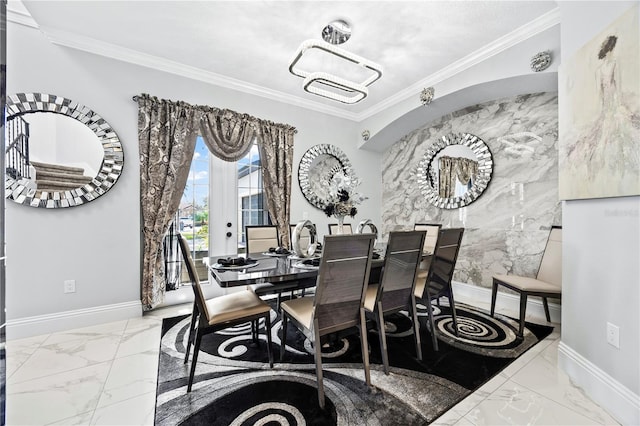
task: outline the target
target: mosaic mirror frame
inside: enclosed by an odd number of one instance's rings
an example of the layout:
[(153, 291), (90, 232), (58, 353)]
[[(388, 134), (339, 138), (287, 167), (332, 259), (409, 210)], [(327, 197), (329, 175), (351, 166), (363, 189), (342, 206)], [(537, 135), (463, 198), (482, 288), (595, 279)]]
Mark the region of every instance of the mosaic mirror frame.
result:
[(320, 144), (312, 147), (304, 153), (300, 162), (298, 170), (298, 181), (302, 192), (306, 200), (318, 209), (323, 209), (327, 203), (326, 194), (322, 192), (322, 188), (328, 188), (330, 180), (337, 172), (342, 172), (346, 175), (355, 177), (354, 171), (350, 161), (343, 151), (334, 145), (326, 144)]
[(59, 96), (40, 93), (18, 93), (7, 97), (7, 122), (22, 115), (42, 112), (60, 114), (74, 119), (85, 125), (96, 135), (104, 153), (102, 163), (96, 175), (92, 181), (77, 188), (61, 191), (38, 191), (35, 181), (23, 177), (16, 179), (7, 175), (5, 181), (5, 193), (6, 198), (27, 206), (50, 209), (63, 208), (83, 205), (103, 195), (113, 187), (122, 173), (124, 162), (124, 155), (122, 145), (118, 136), (111, 126), (99, 115), (87, 107), (69, 99)]
[[(485, 142), (477, 136), (469, 133), (453, 133), (443, 136), (438, 140), (432, 143), (427, 150), (420, 161), (417, 169), (418, 183), (421, 192), (428, 202), (437, 207), (445, 209), (455, 209), (467, 206), (480, 197), (487, 187), (491, 179), (493, 167), (493, 162), (491, 152)], [(439, 152), (452, 145), (461, 145), (470, 148), (476, 156), (478, 164), (478, 174), (472, 185), (462, 196), (447, 198), (440, 196), (437, 188), (432, 185), (430, 174), (430, 167), (432, 162)]]

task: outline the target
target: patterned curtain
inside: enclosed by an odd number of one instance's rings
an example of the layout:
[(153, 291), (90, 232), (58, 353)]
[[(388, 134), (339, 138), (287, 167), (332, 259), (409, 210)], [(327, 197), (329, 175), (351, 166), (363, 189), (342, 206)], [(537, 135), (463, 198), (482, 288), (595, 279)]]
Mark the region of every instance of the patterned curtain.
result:
[(294, 135), (296, 131), (294, 127), (284, 124), (278, 124), (266, 121), (260, 120), (258, 143), (263, 173), (263, 187), (269, 213), (273, 222), (277, 225), (278, 232), (281, 245), (290, 248), (290, 209)]
[(164, 270), (162, 255), (162, 241), (169, 224), (178, 208), (186, 183), (194, 151), (201, 113), (198, 109), (186, 103), (161, 100), (144, 94), (137, 97), (138, 105), (138, 131), (140, 158), (141, 209), (143, 230), (142, 301), (145, 310), (151, 309), (163, 301), (165, 288)]
[(463, 185), (467, 185), (471, 184), (477, 175), (478, 171), (478, 162), (468, 158), (457, 158), (454, 164), (455, 166), (455, 174), (457, 178)]
[(453, 157), (443, 156), (439, 158), (439, 195), (444, 198), (451, 198), (455, 196), (455, 185), (457, 179), (463, 186), (473, 182), (478, 172), (478, 163), (472, 159), (461, 157)]
[(246, 114), (242, 114), (229, 110), (222, 110), (215, 108), (211, 108), (203, 107), (203, 113), (200, 124), (200, 131), (204, 141), (208, 147), (211, 153), (222, 160), (231, 162), (236, 161), (244, 157), (250, 150), (255, 137), (257, 133), (257, 122), (258, 120)]
[(439, 157), (439, 196), (445, 198), (449, 198), (453, 192), (452, 185), (455, 189), (455, 184), (452, 184), (452, 180), (453, 158), (446, 156)]

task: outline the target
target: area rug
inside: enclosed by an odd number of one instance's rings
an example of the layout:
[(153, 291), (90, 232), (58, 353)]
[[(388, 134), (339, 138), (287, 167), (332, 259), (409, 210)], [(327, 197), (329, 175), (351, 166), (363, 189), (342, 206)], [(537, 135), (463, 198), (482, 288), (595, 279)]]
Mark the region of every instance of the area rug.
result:
[(183, 363), (190, 316), (165, 319), (163, 324), (159, 365), (155, 421), (156, 425), (384, 425), (427, 425), (483, 384), (551, 332), (553, 328), (527, 323), (523, 338), (517, 336), (518, 323), (514, 319), (499, 315), (493, 318), (486, 311), (467, 305), (456, 303), (459, 336), (453, 334), (452, 319), (449, 306), (434, 307), (439, 346), (439, 350), (434, 352), (427, 324), (427, 310), (419, 304), (423, 360), (417, 360), (410, 319), (404, 312), (385, 317), (390, 368), (390, 375), (384, 375), (377, 333), (370, 329), (369, 336), (372, 389), (365, 385), (358, 334), (338, 339), (322, 347), (326, 405), (324, 410), (318, 407), (315, 368), (312, 345), (290, 323), (285, 357), (279, 362), (281, 320), (275, 309), (271, 311), (273, 349), (276, 362), (273, 369), (269, 368), (263, 327), (258, 345), (252, 343), (249, 324), (203, 336), (192, 392), (186, 393), (190, 363)]

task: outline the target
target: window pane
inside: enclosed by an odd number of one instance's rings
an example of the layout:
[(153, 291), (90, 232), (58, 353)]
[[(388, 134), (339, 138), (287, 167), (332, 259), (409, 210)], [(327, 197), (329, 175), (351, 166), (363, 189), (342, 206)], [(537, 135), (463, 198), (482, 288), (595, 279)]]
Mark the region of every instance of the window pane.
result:
[[(208, 230), (209, 220), (209, 151), (201, 137), (198, 137), (186, 185), (177, 214), (177, 228), (187, 239), (200, 281), (207, 281), (208, 275), (205, 267), (199, 259), (209, 256), (209, 234)], [(190, 282), (183, 264), (182, 273), (182, 283)]]
[(244, 252), (244, 227), (247, 225), (259, 225), (268, 223), (268, 215), (264, 210), (264, 205), (262, 185), (262, 172), (260, 162), (259, 151), (255, 142), (249, 153), (242, 159), (238, 163), (238, 204), (241, 208), (240, 216), (241, 218), (241, 229), (238, 230), (239, 239), (239, 252)]

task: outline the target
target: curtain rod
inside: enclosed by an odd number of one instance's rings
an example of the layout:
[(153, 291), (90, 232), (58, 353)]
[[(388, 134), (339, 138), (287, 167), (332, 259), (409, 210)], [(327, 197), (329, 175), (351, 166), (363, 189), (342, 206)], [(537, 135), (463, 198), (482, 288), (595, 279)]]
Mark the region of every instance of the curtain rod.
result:
[[(272, 123), (273, 124), (285, 126), (292, 128), (294, 133), (298, 134), (298, 130), (293, 126), (287, 124), (279, 123), (272, 122), (268, 120), (258, 119), (260, 118), (253, 117), (262, 122)], [(138, 102), (139, 97), (138, 95), (134, 95), (133, 97), (132, 95), (132, 99), (134, 102)], [(203, 106), (196, 105), (195, 107), (200, 108)], [(212, 107), (208, 107), (206, 108), (210, 108)]]

